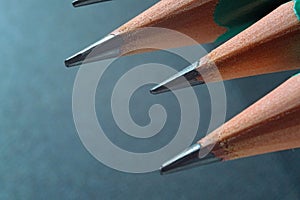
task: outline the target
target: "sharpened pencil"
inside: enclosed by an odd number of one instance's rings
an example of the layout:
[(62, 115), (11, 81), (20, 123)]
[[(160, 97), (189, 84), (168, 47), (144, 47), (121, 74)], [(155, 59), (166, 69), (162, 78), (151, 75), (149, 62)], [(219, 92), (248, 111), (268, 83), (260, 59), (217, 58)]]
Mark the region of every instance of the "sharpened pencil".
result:
[(184, 84), (182, 80), (188, 80), (193, 85), (202, 84), (206, 82), (212, 82), (239, 78), (288, 70), (292, 70), (300, 68), (300, 20), (299, 15), (300, 9), (299, 4), (299, 0), (295, 1), (291, 1), (282, 5), (262, 19), (247, 29), (217, 48), (197, 62), (152, 89), (151, 92), (155, 94), (164, 92), (170, 89), (180, 89), (191, 85)]
[(110, 1), (113, 1), (111, 0), (76, 0), (72, 2), (72, 5), (75, 7), (79, 7), (88, 5), (98, 3)]
[[(189, 41), (177, 39), (179, 38), (170, 39), (169, 35), (165, 35), (163, 30), (161, 34), (157, 33), (153, 34), (146, 34), (137, 40), (134, 33), (145, 27), (159, 27), (176, 31), (185, 34), (200, 44), (226, 40), (240, 32), (283, 3), (288, 0), (242, 0), (238, 1), (226, 0), (161, 0), (155, 5), (111, 33), (106, 37), (76, 54), (65, 60), (65, 65), (69, 67), (104, 59), (146, 52), (150, 49), (142, 49), (134, 51), (140, 47), (144, 47), (148, 43), (157, 44), (164, 49), (168, 49), (178, 47), (192, 45)], [(89, 54), (94, 51), (93, 55)]]
[(300, 75), (296, 75), (289, 79), (277, 88), (229, 121), (219, 128), (200, 140), (199, 142), (164, 164), (161, 169), (162, 174), (176, 171), (198, 165), (202, 165), (221, 161), (225, 161), (252, 156), (273, 152), (296, 148), (300, 148)]

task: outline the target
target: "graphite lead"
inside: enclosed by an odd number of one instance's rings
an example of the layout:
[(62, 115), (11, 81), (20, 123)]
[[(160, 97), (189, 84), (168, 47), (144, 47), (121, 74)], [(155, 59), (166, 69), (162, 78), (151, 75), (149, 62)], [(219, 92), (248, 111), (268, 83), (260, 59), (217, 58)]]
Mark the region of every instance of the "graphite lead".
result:
[(173, 90), (184, 88), (190, 86), (194, 86), (199, 84), (203, 84), (205, 82), (198, 77), (201, 77), (200, 73), (196, 70), (196, 69), (199, 64), (199, 62), (195, 62), (195, 63), (186, 68), (163, 82), (152, 88), (150, 91), (153, 94), (157, 94)]
[(203, 157), (198, 156), (201, 152), (201, 145), (199, 144), (195, 144), (185, 150), (181, 153), (163, 164), (160, 170), (160, 172), (162, 175), (171, 173), (179, 171), (197, 166), (202, 165), (208, 164), (216, 162), (221, 161), (221, 159), (216, 157), (211, 153), (209, 153), (205, 156)]
[(65, 60), (65, 65), (68, 67), (79, 65), (86, 63), (94, 62), (100, 60), (118, 57), (120, 54), (119, 45), (123, 42), (121, 38), (121, 37), (110, 34), (101, 40), (95, 43), (81, 51), (70, 57)]
[(72, 5), (75, 7), (79, 7), (92, 4), (103, 2), (112, 1), (110, 0), (76, 0), (72, 2)]

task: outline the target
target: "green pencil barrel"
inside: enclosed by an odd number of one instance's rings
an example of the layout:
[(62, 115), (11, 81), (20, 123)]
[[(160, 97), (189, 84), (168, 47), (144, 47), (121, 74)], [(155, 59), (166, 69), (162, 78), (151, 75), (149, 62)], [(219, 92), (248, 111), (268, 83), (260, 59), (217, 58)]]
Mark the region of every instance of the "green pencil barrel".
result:
[(289, 1), (287, 0), (240, 0), (236, 1), (230, 0), (220, 0), (216, 7), (214, 15), (214, 19), (216, 23), (220, 26), (227, 28), (227, 32), (219, 37), (215, 42), (220, 42), (225, 41), (241, 32), (242, 31), (247, 28), (278, 7), (283, 4)]

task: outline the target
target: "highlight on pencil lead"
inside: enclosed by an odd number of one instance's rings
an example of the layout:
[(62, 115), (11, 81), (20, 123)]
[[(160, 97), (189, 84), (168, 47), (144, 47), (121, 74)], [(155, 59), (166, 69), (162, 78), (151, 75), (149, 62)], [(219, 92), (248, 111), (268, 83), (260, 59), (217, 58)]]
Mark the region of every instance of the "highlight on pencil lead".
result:
[(199, 63), (200, 62), (195, 62), (195, 63), (184, 69), (168, 79), (159, 84), (151, 89), (150, 92), (153, 94), (158, 94), (170, 91), (171, 90), (181, 89), (186, 87), (198, 85), (204, 83), (204, 81), (201, 75), (196, 69), (198, 67)]
[(111, 0), (76, 0), (72, 2), (72, 5), (75, 7), (79, 7), (88, 5), (98, 3), (110, 1), (113, 1)]
[(65, 64), (67, 67), (71, 67), (83, 64), (111, 58), (114, 58), (120, 56), (120, 50), (119, 48), (123, 42), (122, 38), (121, 37), (110, 34), (99, 41), (93, 44), (79, 52), (70, 57), (65, 60)]

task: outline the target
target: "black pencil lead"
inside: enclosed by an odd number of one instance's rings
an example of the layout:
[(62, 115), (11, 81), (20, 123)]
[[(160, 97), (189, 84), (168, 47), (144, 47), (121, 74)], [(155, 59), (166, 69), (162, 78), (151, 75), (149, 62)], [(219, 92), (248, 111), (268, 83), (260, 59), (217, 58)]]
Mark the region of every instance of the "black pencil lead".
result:
[[(185, 150), (181, 153), (170, 160), (163, 164), (160, 170), (160, 172), (162, 175), (171, 173), (189, 168), (196, 167), (194, 166), (204, 165), (216, 162), (221, 161), (221, 159), (216, 157), (211, 153), (207, 152), (205, 156), (201, 157), (200, 154), (202, 151), (201, 145), (199, 144), (195, 144)], [(202, 150), (205, 151), (206, 149)]]
[(74, 66), (97, 61), (116, 57), (120, 56), (120, 46), (122, 46), (123, 41), (121, 37), (110, 34), (99, 41), (93, 44), (65, 60), (65, 65), (68, 67), (72, 67)]
[(173, 90), (184, 88), (189, 86), (193, 86), (201, 84), (205, 83), (204, 82), (201, 77), (200, 73), (196, 70), (196, 67), (199, 66), (199, 62), (195, 62), (195, 63), (174, 75), (151, 89), (150, 91), (152, 94), (156, 94), (163, 93), (168, 91)]
[(103, 2), (112, 1), (110, 0), (76, 0), (72, 2), (72, 5), (75, 7), (79, 7), (92, 4)]

